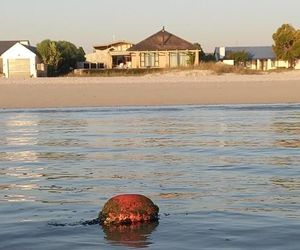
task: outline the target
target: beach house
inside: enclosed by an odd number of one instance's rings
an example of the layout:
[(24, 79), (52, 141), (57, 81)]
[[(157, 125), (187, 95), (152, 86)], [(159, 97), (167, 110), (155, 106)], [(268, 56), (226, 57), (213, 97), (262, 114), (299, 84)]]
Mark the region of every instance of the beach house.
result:
[(22, 41), (0, 41), (0, 75), (1, 75), (7, 78), (27, 78), (31, 77), (44, 76), (46, 73), (46, 67), (40, 63), (40, 60), (37, 54), (36, 48), (30, 45), (29, 41), (26, 40)]
[[(236, 65), (236, 62), (231, 57), (232, 54), (238, 52), (245, 52), (250, 56), (245, 66), (248, 68), (255, 70), (270, 70), (280, 68), (288, 68), (290, 64), (286, 61), (281, 60), (277, 60), (274, 52), (272, 46), (249, 46), (247, 47), (216, 47), (214, 53), (216, 61), (222, 62), (229, 65)], [(295, 68), (300, 70), (300, 60), (297, 60)]]
[(86, 61), (84, 62), (78, 63), (78, 73), (83, 69), (91, 70), (104, 69), (110, 69), (115, 68), (124, 69), (131, 68), (135, 69), (140, 68), (159, 68), (182, 67), (192, 65), (197, 65), (199, 62), (199, 51), (198, 47), (187, 41), (175, 35), (168, 32), (163, 27), (163, 29), (147, 38), (136, 44), (126, 41), (120, 41), (107, 44), (99, 45), (94, 46), (94, 52), (90, 54), (86, 54)]
[(163, 29), (131, 47), (127, 50), (130, 52), (132, 68), (160, 68), (181, 67), (191, 65), (197, 65), (199, 62), (199, 49), (191, 43), (175, 35), (168, 32), (163, 27)]
[(89, 54), (85, 54), (86, 62), (82, 62), (78, 64), (78, 68), (87, 69), (100, 69), (107, 68), (105, 69), (120, 68), (131, 68), (131, 61), (130, 54), (127, 50), (134, 45), (130, 42), (126, 41), (117, 41), (112, 43), (97, 45), (94, 46), (94, 52)]

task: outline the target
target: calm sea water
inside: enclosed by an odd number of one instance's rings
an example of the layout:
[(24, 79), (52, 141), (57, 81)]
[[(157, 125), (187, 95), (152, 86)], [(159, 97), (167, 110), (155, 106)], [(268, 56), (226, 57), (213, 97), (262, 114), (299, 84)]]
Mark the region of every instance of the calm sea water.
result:
[[(261, 105), (257, 106), (196, 106), (70, 109), (32, 110), (0, 110), (0, 249), (116, 249), (137, 248), (162, 249), (300, 249), (300, 105)], [(106, 230), (98, 225), (86, 225), (86, 221), (96, 218), (100, 209), (109, 198), (119, 193), (140, 193), (149, 196), (160, 208), (160, 223), (156, 224)]]

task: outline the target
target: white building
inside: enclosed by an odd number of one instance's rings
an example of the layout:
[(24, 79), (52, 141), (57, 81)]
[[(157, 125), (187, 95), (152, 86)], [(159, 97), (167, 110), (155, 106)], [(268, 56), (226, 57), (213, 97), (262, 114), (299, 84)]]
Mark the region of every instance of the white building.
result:
[[(251, 69), (258, 70), (270, 70), (280, 68), (288, 68), (289, 64), (287, 61), (277, 60), (274, 52), (272, 46), (254, 46), (252, 47), (216, 47), (214, 53), (216, 61), (220, 61), (226, 64), (231, 65), (235, 65), (234, 60), (230, 59), (230, 54), (236, 52), (245, 52), (249, 54), (250, 60), (246, 63), (246, 67)], [(296, 61), (295, 69), (300, 69), (300, 60)]]
[(30, 45), (29, 41), (0, 41), (0, 74), (7, 78), (27, 78), (32, 77), (43, 76), (46, 70), (44, 66), (40, 62), (39, 58), (36, 51), (36, 48), (31, 46)]

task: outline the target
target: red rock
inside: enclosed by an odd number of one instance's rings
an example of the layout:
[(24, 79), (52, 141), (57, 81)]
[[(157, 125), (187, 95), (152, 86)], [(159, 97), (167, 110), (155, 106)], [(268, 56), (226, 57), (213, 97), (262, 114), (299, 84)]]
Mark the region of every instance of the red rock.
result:
[(107, 201), (102, 210), (99, 214), (99, 218), (100, 222), (104, 225), (113, 224), (129, 224), (141, 222), (151, 222), (158, 221), (158, 216), (159, 208), (148, 198), (142, 195), (136, 194), (125, 194), (123, 195), (119, 195), (112, 198)]

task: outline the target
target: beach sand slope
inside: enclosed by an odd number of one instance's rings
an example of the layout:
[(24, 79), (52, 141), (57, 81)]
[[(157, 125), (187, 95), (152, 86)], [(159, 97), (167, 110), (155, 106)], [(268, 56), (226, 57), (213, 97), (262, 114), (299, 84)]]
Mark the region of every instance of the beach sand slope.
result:
[(300, 103), (300, 71), (254, 75), (237, 75), (233, 74), (215, 75), (198, 71), (184, 71), (164, 74), (158, 74), (139, 77), (88, 77), (84, 78), (78, 77), (45, 78), (29, 79), (0, 79), (0, 108), (10, 109), (13, 108), (51, 108), (76, 107), (130, 106), (135, 105), (141, 106), (160, 105), (177, 105), (222, 104), (263, 104), (286, 103)]

